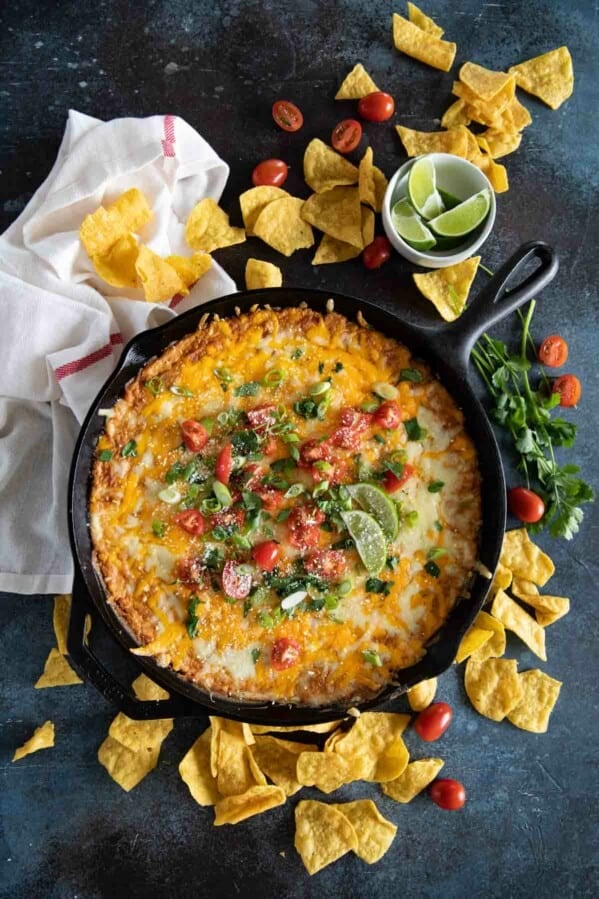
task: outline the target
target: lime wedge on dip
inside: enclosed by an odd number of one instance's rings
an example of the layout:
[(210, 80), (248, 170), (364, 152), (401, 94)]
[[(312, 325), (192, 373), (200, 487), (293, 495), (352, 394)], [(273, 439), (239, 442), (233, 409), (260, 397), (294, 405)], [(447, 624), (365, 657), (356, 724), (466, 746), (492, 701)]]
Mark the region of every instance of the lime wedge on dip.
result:
[(407, 199), (404, 198), (396, 203), (393, 208), (391, 216), (393, 224), (398, 234), (413, 248), (425, 251), (433, 248), (436, 243), (435, 237), (422, 222)]
[(411, 168), (408, 179), (408, 192), (411, 204), (420, 215), (427, 220), (437, 217), (446, 210), (440, 194), (436, 187), (436, 177), (434, 165), (430, 157), (424, 156), (416, 161)]
[(355, 510), (341, 513), (342, 518), (355, 544), (358, 553), (369, 574), (378, 574), (385, 566), (387, 555), (387, 546), (385, 536), (380, 526), (372, 516), (365, 511)]
[(442, 237), (463, 237), (469, 234), (482, 223), (488, 214), (491, 202), (489, 189), (485, 188), (463, 202), (428, 222), (429, 226), (434, 233)]
[(353, 500), (366, 512), (374, 518), (382, 530), (387, 540), (392, 541), (396, 539), (399, 529), (399, 521), (396, 507), (383, 490), (374, 485), (363, 483), (346, 486)]

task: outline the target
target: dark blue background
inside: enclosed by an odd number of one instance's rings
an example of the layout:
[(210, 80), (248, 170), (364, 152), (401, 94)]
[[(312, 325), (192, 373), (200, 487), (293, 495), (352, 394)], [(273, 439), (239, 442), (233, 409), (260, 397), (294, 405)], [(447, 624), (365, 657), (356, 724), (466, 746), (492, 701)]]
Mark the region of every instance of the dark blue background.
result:
[[(576, 541), (550, 545), (558, 567), (549, 591), (572, 597), (572, 615), (547, 630), (548, 672), (565, 683), (547, 735), (536, 736), (478, 717), (464, 697), (461, 669), (449, 671), (441, 681), (439, 695), (455, 706), (454, 726), (433, 749), (446, 760), (445, 774), (465, 781), (470, 801), (461, 814), (442, 813), (425, 796), (403, 807), (382, 796), (375, 785), (354, 784), (334, 798), (372, 797), (398, 826), (397, 838), (384, 860), (372, 868), (350, 855), (310, 880), (293, 849), (293, 799), (281, 808), (236, 827), (212, 828), (212, 811), (196, 807), (178, 776), (176, 764), (204, 725), (181, 721), (166, 741), (157, 770), (128, 796), (110, 780), (95, 758), (114, 711), (88, 686), (37, 692), (33, 688), (53, 641), (50, 598), (3, 597), (0, 601), (0, 812), (0, 894), (3, 898), (249, 896), (274, 897), (505, 897), (598, 895), (596, 592), (599, 552), (596, 508), (587, 506), (587, 519)], [(306, 197), (301, 174), (301, 153), (312, 135), (328, 139), (334, 124), (354, 107), (332, 101), (341, 78), (359, 60), (396, 100), (396, 122), (432, 131), (449, 102), (452, 78), (393, 51), (390, 14), (404, 5), (381, 2), (194, 2), (11, 2), (0, 21), (1, 226), (5, 227), (19, 213), (52, 165), (69, 107), (103, 118), (175, 112), (197, 128), (232, 167), (223, 203), (240, 225), (237, 195), (249, 186), (252, 166), (263, 157), (282, 156), (294, 166), (287, 187)], [(556, 280), (541, 296), (533, 330), (537, 338), (560, 330), (571, 346), (569, 369), (583, 378), (582, 407), (571, 414), (581, 427), (575, 455), (590, 481), (596, 480), (597, 340), (597, 262), (598, 154), (597, 4), (592, 2), (431, 2), (424, 5), (458, 44), (457, 64), (470, 59), (498, 70), (564, 43), (571, 49), (576, 77), (575, 95), (557, 112), (522, 94), (534, 118), (518, 152), (506, 159), (511, 190), (498, 198), (497, 224), (482, 259), (492, 269), (524, 240), (543, 238), (558, 250), (563, 264)], [(252, 241), (217, 255), (241, 285), (246, 257), (253, 254), (281, 264), (286, 284), (331, 288), (372, 298), (408, 317), (430, 315), (425, 302), (410, 289), (406, 266), (398, 257), (378, 273), (366, 274), (359, 261), (312, 269), (308, 252), (283, 260), (265, 246)], [(405, 157), (392, 127), (381, 125), (366, 128), (377, 162), (389, 176)], [(56, 723), (57, 747), (11, 765), (13, 751), (48, 717)], [(285, 135), (273, 127), (269, 106), (279, 96), (297, 101), (307, 121), (300, 135)], [(524, 668), (537, 666), (537, 659), (515, 640), (508, 647)], [(416, 755), (427, 754), (410, 733), (407, 738)], [(496, 329), (497, 335), (509, 335), (513, 322)]]

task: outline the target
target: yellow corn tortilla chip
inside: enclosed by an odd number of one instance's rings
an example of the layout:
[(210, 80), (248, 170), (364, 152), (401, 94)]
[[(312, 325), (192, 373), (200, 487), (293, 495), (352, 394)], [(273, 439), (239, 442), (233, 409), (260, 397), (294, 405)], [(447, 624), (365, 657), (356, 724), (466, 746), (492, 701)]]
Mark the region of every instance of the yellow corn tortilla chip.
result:
[(286, 197), (272, 202), (266, 205), (259, 215), (254, 226), (254, 234), (274, 249), (286, 256), (292, 255), (296, 250), (313, 246), (314, 242), (314, 236), (311, 228), (303, 218), (302, 213), (304, 201), (294, 197)]
[(113, 203), (106, 207), (101, 206), (93, 213), (86, 216), (81, 225), (79, 233), (80, 239), (90, 258), (97, 256), (104, 256), (119, 239), (125, 237), (129, 232), (138, 231), (153, 218), (153, 214), (142, 192), (134, 188), (125, 192)]
[(536, 618), (539, 625), (545, 627), (553, 623), (568, 614), (570, 607), (570, 601), (568, 598), (548, 595), (542, 595), (537, 592), (535, 593), (526, 593), (516, 594), (525, 603), (535, 609)]
[(217, 780), (212, 774), (210, 768), (211, 727), (209, 726), (194, 743), (180, 762), (178, 770), (182, 779), (187, 786), (194, 800), (201, 806), (209, 806), (214, 805), (221, 799), (218, 789)]
[(460, 125), (468, 126), (471, 120), (467, 110), (467, 106), (464, 100), (458, 98), (445, 112), (441, 120), (441, 124), (442, 128), (449, 129), (456, 127)]
[(434, 304), (443, 319), (447, 321), (452, 321), (459, 317), (466, 304), (472, 283), (475, 277), (481, 256), (476, 256), (446, 268), (422, 274), (414, 274), (413, 279), (421, 293)]
[(377, 713), (366, 712), (357, 719), (350, 730), (337, 741), (334, 747), (334, 753), (343, 757), (351, 766), (354, 773), (354, 778), (374, 782), (383, 782), (395, 779), (404, 771), (409, 759), (409, 755), (401, 736), (410, 719), (407, 715), (381, 712)]
[(435, 152), (443, 152), (448, 153), (466, 158), (467, 152), (467, 137), (460, 128), (453, 128), (446, 131), (422, 132), (398, 125), (396, 130), (409, 157)]
[(409, 704), (412, 710), (418, 712), (423, 710), (431, 704), (435, 696), (437, 688), (437, 678), (433, 678), (422, 681), (407, 691), (407, 696)]
[(159, 747), (173, 728), (173, 719), (161, 719), (135, 720), (119, 712), (110, 725), (108, 735), (133, 751)]
[(313, 875), (351, 850), (358, 851), (358, 839), (354, 829), (348, 818), (334, 806), (311, 800), (301, 800), (295, 808), (296, 830), (294, 844), (309, 874)]
[(71, 595), (58, 595), (54, 597), (53, 616), (53, 627), (57, 642), (58, 651), (63, 655), (67, 654), (67, 636), (70, 617), (71, 603), (72, 599)]
[(458, 648), (455, 661), (459, 664), (466, 660), (467, 658), (482, 647), (493, 637), (493, 631), (489, 629), (480, 628), (476, 626), (472, 626), (462, 639)]
[(262, 185), (249, 189), (240, 195), (239, 200), (243, 220), (247, 235), (249, 236), (253, 235), (255, 222), (262, 211), (268, 204), (278, 199), (287, 198), (291, 196), (287, 191), (275, 186)]
[(429, 17), (413, 3), (407, 2), (409, 21), (425, 32), (435, 37), (440, 38), (444, 35), (444, 30), (439, 26)]
[(339, 88), (335, 96), (335, 100), (352, 100), (359, 99), (373, 92), (377, 92), (379, 89), (371, 77), (366, 71), (361, 63), (358, 63), (345, 78)]
[(483, 155), (478, 164), (481, 169), (486, 175), (496, 193), (501, 193), (509, 190), (509, 184), (507, 172), (504, 166), (495, 162), (490, 154), (488, 145), (485, 139), (481, 135), (477, 139), (477, 143), (487, 151), (487, 155)]
[(493, 159), (501, 158), (517, 150), (520, 145), (522, 137), (519, 132), (505, 132), (493, 128), (489, 128), (480, 135), (476, 135), (477, 142), (481, 139), (485, 141), (485, 145), (483, 148), (489, 152)]
[(506, 629), (515, 633), (540, 659), (547, 661), (545, 646), (545, 633), (542, 627), (512, 599), (504, 591), (499, 590), (495, 596), (491, 609), (491, 613), (497, 620), (501, 621)]
[(304, 177), (306, 182), (316, 194), (332, 190), (334, 187), (352, 185), (358, 182), (358, 168), (348, 160), (319, 139), (315, 138), (308, 145), (305, 151), (303, 163)]
[(221, 730), (218, 744), (217, 767), (217, 782), (219, 793), (224, 796), (238, 795), (246, 792), (252, 787), (257, 785), (262, 786), (266, 785), (266, 780), (255, 761), (251, 751), (244, 739), (240, 729), (238, 733), (231, 733), (226, 730)]
[(507, 71), (515, 76), (518, 86), (527, 92), (539, 98), (552, 109), (557, 109), (573, 93), (574, 79), (573, 67), (570, 53), (566, 45), (528, 60), (512, 67)]
[(520, 131), (532, 123), (532, 117), (528, 109), (516, 98), (514, 98), (502, 115), (503, 119), (502, 126), (503, 130), (510, 130), (510, 127), (515, 130)]
[(362, 237), (364, 248), (374, 241), (375, 231), (375, 215), (372, 209), (362, 206), (361, 210), (362, 226)]
[(64, 656), (56, 648), (52, 648), (45, 664), (43, 673), (35, 684), (36, 689), (64, 686), (78, 684), (82, 683), (82, 681), (71, 667)]
[(307, 751), (301, 753), (297, 756), (296, 769), (296, 775), (298, 783), (305, 786), (315, 786), (324, 793), (329, 793), (333, 792), (343, 785), (351, 782), (356, 779), (352, 766), (346, 759), (332, 752), (317, 752)]
[(472, 658), (480, 662), (493, 657), (500, 657), (505, 653), (506, 645), (506, 638), (505, 629), (502, 623), (486, 612), (480, 611), (476, 618), (473, 627), (479, 629), (492, 632), (492, 636), (487, 640), (476, 650), (471, 655)]
[(146, 675), (142, 673), (132, 682), (132, 687), (138, 699), (146, 701), (152, 701), (165, 700), (169, 698), (169, 693), (153, 681)]
[(465, 62), (459, 70), (459, 79), (471, 92), (483, 101), (492, 101), (508, 85), (513, 97), (515, 92), (515, 79), (513, 75), (487, 69), (477, 64), (470, 62)]
[(137, 274), (143, 288), (146, 301), (151, 302), (160, 302), (171, 299), (174, 295), (186, 292), (185, 284), (175, 269), (159, 256), (143, 244), (139, 249), (136, 265)]
[(488, 124), (498, 124), (501, 120), (503, 113), (510, 109), (512, 102), (515, 98), (515, 82), (510, 75), (499, 91), (491, 98), (487, 99), (480, 96), (462, 81), (454, 82), (452, 86), (452, 93), (461, 99), (465, 101), (470, 117), (477, 121), (483, 120)]
[(348, 819), (356, 834), (358, 845), (355, 852), (358, 857), (369, 864), (373, 864), (380, 860), (390, 847), (397, 832), (397, 827), (381, 815), (375, 803), (368, 798), (351, 802), (331, 805)]
[(534, 733), (546, 733), (552, 711), (558, 699), (562, 684), (538, 669), (533, 669), (519, 674), (519, 680), (523, 690), (522, 698), (518, 705), (508, 714), (508, 720), (518, 728)]
[(278, 726), (256, 725), (250, 725), (251, 732), (256, 735), (271, 733), (280, 733), (305, 732), (322, 734), (333, 732), (341, 723), (340, 719), (329, 722), (325, 722), (313, 725), (297, 726)]
[(216, 803), (214, 825), (219, 826), (230, 824), (236, 824), (250, 817), (262, 813), (280, 805), (284, 804), (286, 798), (284, 792), (280, 787), (267, 785), (257, 785), (250, 788), (242, 794), (224, 797)]
[[(511, 593), (518, 598), (523, 599), (525, 595), (539, 594), (539, 589), (532, 581), (519, 577), (513, 577), (511, 585)], [(503, 589), (507, 589), (510, 585), (508, 584), (505, 588), (502, 584)]]
[(96, 272), (106, 283), (119, 288), (135, 288), (139, 286), (139, 281), (136, 268), (136, 263), (139, 250), (136, 238), (130, 233), (120, 238), (108, 249), (104, 255), (96, 255), (91, 258)]
[(520, 682), (517, 670), (517, 662), (513, 660), (490, 658), (483, 661), (478, 661), (471, 656), (466, 663), (465, 676), (465, 688), (469, 699), (475, 709), (482, 715), (496, 721), (501, 721), (518, 705), (523, 695), (523, 688)]
[(282, 272), (277, 266), (262, 260), (251, 258), (246, 261), (245, 276), (246, 288), (247, 290), (264, 288), (281, 287), (282, 283)]
[(266, 776), (278, 786), (282, 788), (287, 796), (291, 796), (300, 790), (302, 785), (297, 779), (297, 765), (298, 755), (304, 752), (317, 751), (318, 747), (307, 744), (278, 739), (272, 736), (264, 735), (257, 738), (256, 743), (252, 751), (257, 764)]
[(525, 528), (520, 528), (506, 532), (504, 539), (500, 561), (504, 565), (511, 569), (514, 576), (524, 578), (533, 582), (541, 588), (555, 572), (555, 567), (551, 559), (532, 542)]
[(393, 39), (396, 49), (415, 59), (440, 70), (447, 72), (451, 69), (455, 56), (457, 47), (455, 43), (442, 40), (423, 30), (415, 24), (394, 13), (393, 18)]
[(155, 768), (158, 762), (160, 747), (146, 748), (136, 752), (126, 747), (109, 735), (100, 746), (98, 752), (98, 760), (106, 769), (111, 778), (124, 790), (128, 792), (132, 789), (148, 774)]
[(42, 725), (36, 728), (32, 736), (20, 747), (15, 750), (12, 761), (14, 762), (19, 760), (30, 754), (34, 753), (40, 750), (50, 748), (55, 745), (55, 731), (54, 724), (50, 719)]
[(175, 270), (185, 285), (185, 294), (189, 293), (188, 288), (197, 282), (211, 268), (212, 260), (209, 254), (201, 252), (196, 252), (190, 257), (185, 257), (178, 255), (171, 255), (166, 257), (165, 262)]
[[(324, 234), (313, 259), (312, 265), (339, 263), (355, 258), (361, 254), (362, 250), (328, 235)], [(363, 206), (361, 207), (363, 246), (367, 246), (374, 240), (375, 220), (374, 211)]]
[(350, 187), (336, 187), (331, 190), (321, 194), (312, 194), (305, 202), (302, 207), (301, 214), (303, 219), (325, 233), (337, 239), (350, 244), (359, 250), (363, 249), (362, 220), (358, 188)]
[(498, 563), (493, 579), (491, 589), (505, 589), (509, 588), (512, 581), (512, 571), (500, 563)]
[(136, 188), (133, 188), (126, 191), (122, 194), (111, 204), (106, 209), (117, 213), (126, 226), (128, 231), (137, 232), (154, 217), (144, 193)]
[(430, 758), (415, 761), (410, 763), (400, 777), (382, 785), (382, 789), (385, 794), (396, 801), (402, 803), (409, 803), (433, 781), (444, 765), (444, 760), (437, 758)]
[(234, 721), (214, 716), (209, 716), (211, 728), (211, 745), (210, 760), (211, 772), (214, 777), (218, 777), (218, 761), (220, 736), (222, 732), (227, 732), (236, 737), (240, 737), (249, 746), (255, 742), (255, 738), (252, 732), (249, 724)]
[(210, 253), (217, 249), (245, 242), (246, 236), (243, 228), (232, 227), (229, 222), (229, 217), (212, 198), (205, 198), (198, 203), (191, 212), (187, 219), (185, 231), (187, 243), (194, 250)]
[(329, 735), (327, 739), (324, 744), (324, 752), (332, 752), (337, 742), (345, 735), (346, 731), (340, 728)]
[(360, 202), (368, 205), (376, 212), (381, 212), (383, 200), (388, 185), (388, 181), (384, 174), (380, 169), (373, 165), (373, 153), (372, 148), (368, 147), (359, 165), (358, 187), (359, 191)]

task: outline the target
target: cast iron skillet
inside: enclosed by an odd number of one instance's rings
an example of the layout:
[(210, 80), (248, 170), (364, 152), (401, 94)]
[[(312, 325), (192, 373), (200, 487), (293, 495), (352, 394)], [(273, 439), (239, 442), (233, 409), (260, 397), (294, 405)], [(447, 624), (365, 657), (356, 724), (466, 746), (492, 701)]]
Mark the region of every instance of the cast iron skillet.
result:
[[(487, 284), (456, 322), (428, 328), (406, 323), (366, 301), (311, 289), (283, 288), (243, 292), (202, 305), (157, 328), (140, 334), (127, 345), (117, 368), (97, 396), (81, 429), (72, 464), (69, 488), (69, 529), (75, 568), (72, 611), (68, 640), (69, 656), (77, 672), (130, 717), (141, 719), (215, 714), (253, 723), (276, 725), (312, 724), (345, 717), (346, 705), (316, 707), (241, 701), (211, 695), (168, 669), (161, 668), (151, 659), (133, 657), (141, 669), (170, 692), (171, 699), (157, 702), (141, 702), (102, 665), (84, 635), (86, 612), (100, 615), (108, 629), (126, 651), (135, 644), (107, 601), (101, 580), (94, 566), (87, 510), (91, 468), (97, 439), (106, 422), (97, 409), (113, 406), (127, 383), (149, 359), (162, 353), (168, 345), (195, 330), (201, 316), (208, 312), (225, 316), (234, 314), (235, 306), (245, 311), (257, 303), (283, 308), (305, 302), (309, 307), (324, 313), (328, 298), (333, 297), (336, 311), (354, 320), (359, 309), (370, 325), (407, 345), (416, 355), (429, 362), (464, 413), (470, 435), (476, 445), (482, 477), (482, 522), (479, 559), (490, 571), (494, 571), (500, 553), (506, 518), (504, 477), (498, 447), (486, 416), (467, 379), (467, 366), (471, 347), (481, 332), (524, 303), (552, 280), (558, 269), (558, 257), (545, 243), (533, 242), (522, 246)], [(386, 686), (376, 698), (360, 705), (362, 710), (390, 701), (421, 680), (440, 674), (452, 664), (460, 640), (482, 606), (489, 587), (489, 580), (475, 573), (469, 596), (461, 599), (427, 647), (426, 655), (417, 664), (397, 672), (394, 682)], [(507, 289), (506, 284), (522, 274), (525, 266), (535, 260), (540, 264), (518, 287)]]

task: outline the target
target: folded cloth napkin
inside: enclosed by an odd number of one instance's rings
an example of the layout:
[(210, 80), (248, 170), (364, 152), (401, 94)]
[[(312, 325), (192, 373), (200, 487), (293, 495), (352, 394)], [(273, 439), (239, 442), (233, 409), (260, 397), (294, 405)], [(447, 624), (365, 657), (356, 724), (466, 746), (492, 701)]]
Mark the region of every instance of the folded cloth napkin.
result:
[(0, 237), (0, 585), (0, 590), (22, 593), (70, 592), (72, 568), (67, 535), (66, 500), (68, 472), (78, 428), (89, 406), (117, 362), (123, 346), (133, 336), (207, 300), (235, 292), (236, 286), (216, 261), (185, 298), (162, 304), (146, 303), (141, 291), (113, 288), (99, 278), (78, 237), (82, 218), (134, 186), (144, 192), (155, 216), (144, 229), (144, 242), (159, 255), (191, 253), (184, 240), (184, 223), (193, 206), (204, 196), (219, 200), (230, 170), (205, 140), (182, 119), (169, 115), (141, 119), (127, 118), (104, 122), (71, 110), (55, 166), (17, 220)]

